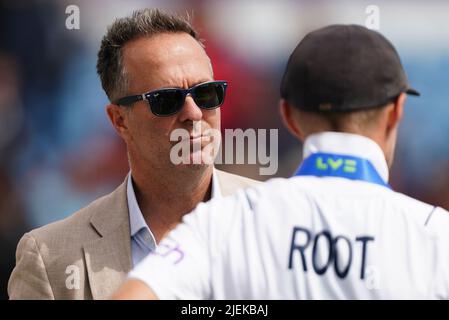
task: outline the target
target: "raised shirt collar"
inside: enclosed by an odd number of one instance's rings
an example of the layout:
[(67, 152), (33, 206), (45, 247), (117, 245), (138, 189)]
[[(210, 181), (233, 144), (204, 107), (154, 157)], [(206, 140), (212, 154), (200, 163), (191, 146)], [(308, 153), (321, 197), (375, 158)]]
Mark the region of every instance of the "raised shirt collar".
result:
[(363, 158), (369, 160), (385, 183), (387, 183), (389, 178), (389, 172), (387, 163), (383, 152), (379, 145), (374, 141), (366, 137), (360, 135), (336, 132), (322, 132), (316, 134), (310, 135), (305, 141), (303, 149), (303, 159), (307, 158), (311, 154), (319, 152), (330, 153), (353, 156)]
[[(129, 212), (130, 226), (131, 235), (132, 237), (138, 233), (142, 228), (147, 228), (154, 244), (156, 243), (154, 236), (146, 223), (137, 201), (132, 181), (132, 176), (131, 171), (128, 175), (127, 184), (127, 199)], [(217, 176), (216, 170), (217, 169), (213, 168), (211, 194), (211, 198), (217, 197), (221, 197), (221, 191)]]

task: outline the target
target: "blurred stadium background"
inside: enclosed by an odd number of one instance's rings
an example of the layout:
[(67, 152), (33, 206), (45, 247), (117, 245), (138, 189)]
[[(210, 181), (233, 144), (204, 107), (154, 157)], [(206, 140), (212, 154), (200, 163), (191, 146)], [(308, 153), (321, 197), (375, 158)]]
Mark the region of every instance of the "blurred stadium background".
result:
[[(367, 5), (377, 5), (380, 10), (380, 31), (394, 43), (400, 54), (412, 85), (423, 93), (421, 98), (408, 98), (405, 118), (401, 127), (391, 182), (395, 189), (417, 198), (449, 209), (449, 1), (277, 1), (259, 0), (197, 1), (187, 0), (165, 1), (137, 1), (76, 0), (64, 1), (28, 0), (0, 1), (0, 298), (6, 298), (6, 283), (14, 263), (15, 247), (21, 235), (31, 229), (65, 217), (100, 196), (113, 190), (124, 178), (128, 170), (124, 145), (109, 125), (104, 108), (107, 102), (95, 70), (97, 49), (106, 28), (115, 18), (129, 14), (132, 10), (145, 7), (158, 7), (182, 13), (193, 13), (193, 23), (206, 41), (206, 49), (213, 62), (216, 78), (228, 80), (230, 84), (226, 102), (222, 109), (223, 128), (279, 128), (279, 169), (276, 176), (289, 177), (300, 163), (299, 146), (283, 127), (277, 114), (278, 89), (281, 75), (289, 54), (306, 32), (333, 23), (348, 23), (365, 24)], [(258, 165), (226, 165), (223, 169), (262, 180), (271, 177), (258, 175)], [(73, 4), (80, 8), (80, 30), (68, 30), (65, 25), (67, 6)]]

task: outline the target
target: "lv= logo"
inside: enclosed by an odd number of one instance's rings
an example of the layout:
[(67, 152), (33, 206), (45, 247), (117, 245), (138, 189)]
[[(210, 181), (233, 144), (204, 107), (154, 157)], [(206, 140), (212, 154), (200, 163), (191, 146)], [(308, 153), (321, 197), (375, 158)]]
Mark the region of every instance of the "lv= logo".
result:
[(324, 171), (329, 169), (329, 168), (333, 171), (339, 170), (341, 167), (344, 172), (351, 173), (355, 173), (357, 170), (357, 163), (355, 160), (349, 159), (338, 158), (334, 159), (330, 157), (318, 157), (316, 160), (316, 167), (318, 170), (322, 170)]

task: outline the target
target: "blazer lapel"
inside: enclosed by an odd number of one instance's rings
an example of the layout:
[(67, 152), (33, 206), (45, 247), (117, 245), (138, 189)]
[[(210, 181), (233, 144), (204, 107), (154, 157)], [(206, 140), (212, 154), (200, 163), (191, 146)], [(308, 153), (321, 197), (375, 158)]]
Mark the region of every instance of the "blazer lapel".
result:
[(91, 224), (101, 237), (84, 245), (84, 252), (87, 272), (93, 299), (108, 299), (118, 288), (123, 281), (130, 270), (132, 265), (131, 254), (131, 241), (129, 221), (129, 216), (126, 193), (126, 181), (112, 193), (96, 208), (96, 212), (91, 219)]

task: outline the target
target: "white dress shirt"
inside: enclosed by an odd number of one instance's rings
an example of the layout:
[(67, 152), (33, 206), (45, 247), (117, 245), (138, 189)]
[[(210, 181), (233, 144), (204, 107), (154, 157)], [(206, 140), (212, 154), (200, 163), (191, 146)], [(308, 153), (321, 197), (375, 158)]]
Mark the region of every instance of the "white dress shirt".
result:
[[(157, 247), (155, 238), (144, 218), (138, 204), (135, 193), (132, 181), (132, 173), (130, 172), (128, 176), (127, 187), (127, 199), (129, 211), (131, 238), (131, 250), (133, 266), (137, 265), (141, 260)], [(212, 181), (211, 198), (221, 197), (221, 192), (216, 173), (215, 168), (213, 170)]]
[(368, 160), (384, 184), (333, 176), (320, 177), (311, 175), (295, 176), (289, 179), (277, 178), (263, 184), (238, 191), (235, 195), (201, 204), (190, 214), (163, 240), (157, 250), (146, 258), (130, 273), (128, 277), (143, 280), (162, 299), (413, 299), (449, 298), (449, 214), (446, 210), (429, 205), (392, 190), (387, 185), (388, 169), (383, 152), (374, 141), (358, 135), (329, 132), (311, 135), (304, 144), (304, 157), (325, 153), (353, 156)]

